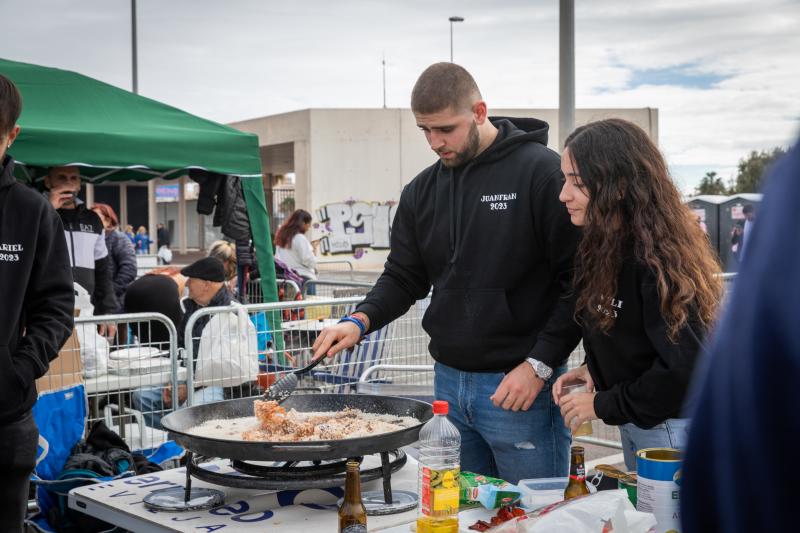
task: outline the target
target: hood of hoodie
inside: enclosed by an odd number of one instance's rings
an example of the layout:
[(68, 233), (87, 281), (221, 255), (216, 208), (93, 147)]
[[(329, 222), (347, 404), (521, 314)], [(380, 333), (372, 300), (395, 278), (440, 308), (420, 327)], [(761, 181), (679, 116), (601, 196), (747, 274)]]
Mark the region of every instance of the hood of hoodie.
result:
[[(466, 174), (474, 167), (499, 160), (525, 143), (537, 143), (547, 147), (549, 126), (544, 120), (532, 118), (491, 117), (489, 119), (498, 131), (495, 139), (490, 146), (471, 160), (460, 167), (460, 177), (463, 181)], [(449, 171), (450, 182), (449, 187), (450, 215), (449, 227), (450, 263), (454, 264), (458, 259), (460, 244), (461, 220), (464, 189), (458, 186), (455, 169), (445, 167), (440, 163), (440, 171)]]
[(0, 189), (7, 187), (15, 183), (17, 181), (13, 175), (14, 165), (14, 161), (7, 153), (0, 164), (2, 164), (2, 169), (0, 169)]
[(490, 162), (498, 159), (517, 148), (520, 143), (533, 142), (547, 146), (549, 129), (549, 125), (543, 120), (531, 118), (495, 117), (489, 117), (490, 122), (499, 130), (496, 139), (487, 149), (465, 165), (476, 164), (482, 162)]

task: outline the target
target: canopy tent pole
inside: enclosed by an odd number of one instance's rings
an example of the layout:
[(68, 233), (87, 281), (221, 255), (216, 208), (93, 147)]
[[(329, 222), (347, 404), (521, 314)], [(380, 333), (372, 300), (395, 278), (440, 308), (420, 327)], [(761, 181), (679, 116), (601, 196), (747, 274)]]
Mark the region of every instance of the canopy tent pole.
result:
[[(268, 213), (265, 202), (263, 185), (261, 177), (242, 177), (241, 182), (247, 209), (260, 275), (260, 281), (264, 302), (278, 302), (278, 295), (276, 280), (275, 267)], [(268, 317), (270, 328), (274, 333), (273, 340), (278, 364), (285, 365), (283, 337), (281, 333), (281, 311), (272, 311)]]
[[(187, 228), (186, 205), (185, 190), (187, 181), (186, 180), (186, 176), (181, 176), (179, 179), (179, 190), (178, 213), (178, 247), (181, 254), (187, 254)], [(172, 236), (174, 242), (175, 236)]]
[(119, 229), (124, 232), (128, 223), (127, 193), (127, 185), (124, 183), (120, 183), (119, 187), (120, 201), (120, 212), (118, 213), (120, 225)]
[[(147, 181), (148, 219), (148, 232), (151, 243), (156, 243), (156, 239), (157, 231), (156, 227), (157, 215), (157, 207), (155, 195), (155, 191), (157, 182), (156, 178)], [(151, 247), (144, 252), (148, 254), (154, 253), (153, 251), (155, 247)]]

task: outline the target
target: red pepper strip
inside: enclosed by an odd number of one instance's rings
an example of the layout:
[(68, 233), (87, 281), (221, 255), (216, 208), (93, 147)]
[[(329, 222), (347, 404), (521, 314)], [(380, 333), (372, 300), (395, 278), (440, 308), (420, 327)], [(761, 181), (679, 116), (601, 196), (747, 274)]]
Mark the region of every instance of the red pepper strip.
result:
[(488, 523), (481, 520), (478, 520), (477, 522), (469, 527), (470, 530), (476, 530), (474, 531), (484, 532), (491, 528), (492, 526)]

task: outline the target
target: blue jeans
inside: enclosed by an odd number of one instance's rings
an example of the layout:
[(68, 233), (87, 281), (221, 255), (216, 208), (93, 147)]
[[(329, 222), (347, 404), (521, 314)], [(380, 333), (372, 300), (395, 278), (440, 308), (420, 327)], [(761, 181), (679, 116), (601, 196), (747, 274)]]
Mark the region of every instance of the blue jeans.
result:
[(670, 448), (683, 449), (686, 444), (689, 425), (689, 419), (670, 419), (650, 429), (643, 429), (631, 423), (625, 424), (619, 427), (626, 467), (629, 471), (636, 471), (637, 467), (635, 454), (637, 450), (648, 448)]
[[(172, 411), (171, 406), (164, 405), (162, 394), (163, 387), (145, 387), (135, 390), (132, 394), (132, 407), (143, 414), (146, 424), (151, 427), (158, 429), (162, 429), (161, 418)], [(215, 402), (224, 400), (224, 389), (221, 387), (207, 387), (194, 390), (193, 405), (197, 405)], [(186, 405), (184, 401), (181, 407)]]
[(449, 401), (448, 419), (457, 427), (461, 435), (461, 469), (503, 479), (515, 484), (521, 479), (567, 476), (569, 468), (569, 449), (572, 436), (564, 424), (558, 408), (552, 400), (551, 387), (556, 378), (566, 370), (559, 367), (551, 379), (547, 381), (529, 410), (516, 412), (495, 407), (490, 399), (504, 377), (505, 373), (478, 373), (461, 371), (436, 362), (435, 367), (434, 391), (436, 399)]

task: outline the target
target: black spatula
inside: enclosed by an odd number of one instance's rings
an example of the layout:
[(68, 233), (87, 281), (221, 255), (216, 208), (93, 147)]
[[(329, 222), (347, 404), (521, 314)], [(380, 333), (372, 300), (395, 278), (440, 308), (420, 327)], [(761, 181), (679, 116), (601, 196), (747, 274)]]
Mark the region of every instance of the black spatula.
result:
[(276, 381), (264, 394), (264, 399), (270, 401), (275, 401), (279, 404), (285, 401), (295, 390), (299, 381), (299, 376), (305, 374), (321, 363), (325, 357), (320, 357), (301, 369), (295, 370)]

